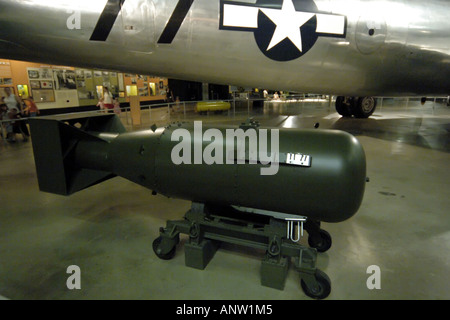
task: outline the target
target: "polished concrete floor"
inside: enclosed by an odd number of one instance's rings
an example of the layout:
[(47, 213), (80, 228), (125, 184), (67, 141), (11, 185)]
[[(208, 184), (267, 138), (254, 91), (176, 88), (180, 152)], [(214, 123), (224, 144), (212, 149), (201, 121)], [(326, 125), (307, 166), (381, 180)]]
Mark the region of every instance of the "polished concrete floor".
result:
[[(190, 202), (151, 195), (151, 191), (118, 177), (67, 197), (40, 192), (37, 185), (31, 142), (23, 142), (19, 136), (15, 144), (0, 143), (0, 298), (17, 299), (310, 299), (302, 292), (298, 273), (291, 266), (283, 291), (260, 286), (260, 269), (263, 252), (232, 245), (223, 245), (204, 271), (186, 267), (184, 263), (184, 236), (173, 259), (168, 261), (158, 259), (152, 249), (152, 242), (159, 235), (158, 230), (169, 219), (180, 219), (190, 206)], [(450, 167), (450, 108), (443, 104), (428, 102), (423, 106), (416, 101), (386, 99), (370, 119), (362, 120), (340, 118), (326, 101), (286, 103), (267, 103), (260, 109), (242, 108), (223, 115), (197, 116), (179, 111), (169, 116), (165, 109), (152, 110), (152, 115), (144, 116), (144, 127), (153, 122), (160, 124), (175, 120), (195, 118), (213, 122), (239, 123), (250, 115), (268, 126), (312, 128), (318, 122), (321, 130), (330, 128), (348, 131), (355, 135), (365, 148), (369, 178), (363, 202), (357, 214), (346, 222), (322, 225), (333, 236), (333, 246), (329, 251), (318, 255), (317, 267), (327, 273), (333, 283), (330, 299), (450, 299), (450, 199), (449, 195)], [(68, 277), (67, 268), (72, 265), (80, 266), (81, 274), (81, 290), (69, 290), (66, 285)], [(368, 266), (380, 267), (380, 289), (369, 290), (366, 283), (371, 274), (367, 273)], [(127, 116), (121, 113), (121, 119), (132, 130)]]

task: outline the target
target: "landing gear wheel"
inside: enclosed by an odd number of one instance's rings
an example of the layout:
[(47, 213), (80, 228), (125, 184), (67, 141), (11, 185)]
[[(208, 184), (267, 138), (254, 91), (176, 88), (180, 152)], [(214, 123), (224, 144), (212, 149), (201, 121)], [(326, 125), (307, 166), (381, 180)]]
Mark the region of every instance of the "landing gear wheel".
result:
[(162, 253), (161, 248), (162, 237), (160, 236), (154, 240), (152, 245), (154, 253), (161, 259), (164, 260), (169, 260), (173, 258), (175, 254), (176, 250), (176, 249), (175, 245), (168, 253)]
[(356, 118), (367, 118), (372, 115), (376, 108), (377, 102), (375, 98), (371, 97), (360, 97), (362, 98), (358, 98), (353, 108), (352, 112)]
[(346, 98), (343, 96), (338, 96), (336, 99), (336, 110), (338, 113), (344, 117), (351, 117), (352, 115), (351, 107), (351, 103), (346, 102)]
[(317, 269), (314, 275), (316, 281), (316, 285), (310, 287), (305, 280), (301, 279), (301, 286), (305, 294), (310, 297), (314, 299), (325, 299), (330, 294), (331, 290), (331, 282), (329, 278), (325, 273), (318, 269)]
[(332, 239), (330, 234), (326, 231), (322, 229), (320, 229), (318, 236), (311, 236), (311, 234), (308, 238), (308, 243), (310, 247), (314, 248), (319, 252), (324, 252), (331, 248), (332, 243)]

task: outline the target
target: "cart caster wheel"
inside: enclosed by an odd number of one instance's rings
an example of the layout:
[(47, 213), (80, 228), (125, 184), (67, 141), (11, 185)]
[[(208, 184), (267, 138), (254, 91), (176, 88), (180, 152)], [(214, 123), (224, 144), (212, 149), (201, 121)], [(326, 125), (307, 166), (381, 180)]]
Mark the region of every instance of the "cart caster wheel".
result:
[(301, 286), (305, 294), (310, 297), (314, 299), (325, 299), (330, 294), (331, 290), (331, 282), (329, 278), (325, 273), (318, 269), (317, 269), (314, 275), (315, 281), (316, 279), (316, 284), (313, 286), (308, 285), (302, 278), (301, 281)]
[(314, 237), (310, 235), (308, 238), (308, 243), (310, 247), (314, 248), (319, 252), (325, 252), (330, 249), (330, 248), (332, 244), (332, 240), (331, 236), (327, 231), (320, 229), (318, 237)]
[(161, 245), (162, 239), (162, 237), (160, 236), (154, 240), (152, 246), (153, 246), (153, 250), (157, 257), (163, 260), (169, 260), (173, 258), (175, 255), (176, 249), (175, 245), (168, 253), (162, 253), (160, 243)]

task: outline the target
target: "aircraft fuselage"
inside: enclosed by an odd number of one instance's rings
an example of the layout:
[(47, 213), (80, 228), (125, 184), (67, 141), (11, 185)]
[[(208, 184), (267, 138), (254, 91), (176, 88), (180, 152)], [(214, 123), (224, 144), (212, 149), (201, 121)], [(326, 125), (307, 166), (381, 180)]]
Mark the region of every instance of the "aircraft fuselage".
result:
[(450, 5), (447, 1), (389, 0), (255, 0), (251, 1), (197, 0), (123, 0), (83, 1), (3, 0), (0, 4), (0, 57), (11, 59), (94, 68), (101, 68), (141, 74), (153, 74), (173, 78), (223, 84), (350, 96), (364, 96), (447, 95), (450, 87)]

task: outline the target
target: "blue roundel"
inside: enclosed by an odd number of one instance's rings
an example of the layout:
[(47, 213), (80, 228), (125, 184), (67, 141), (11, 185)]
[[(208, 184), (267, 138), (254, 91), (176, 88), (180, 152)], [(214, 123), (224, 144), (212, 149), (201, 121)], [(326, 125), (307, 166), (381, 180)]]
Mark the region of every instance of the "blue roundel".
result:
[(311, 0), (257, 0), (256, 5), (260, 8), (257, 19), (258, 23), (258, 28), (254, 30), (254, 36), (259, 49), (269, 58), (278, 61), (289, 61), (299, 58), (311, 49), (317, 40), (319, 36), (316, 31), (317, 27), (317, 18), (316, 14), (318, 11), (316, 4)]

